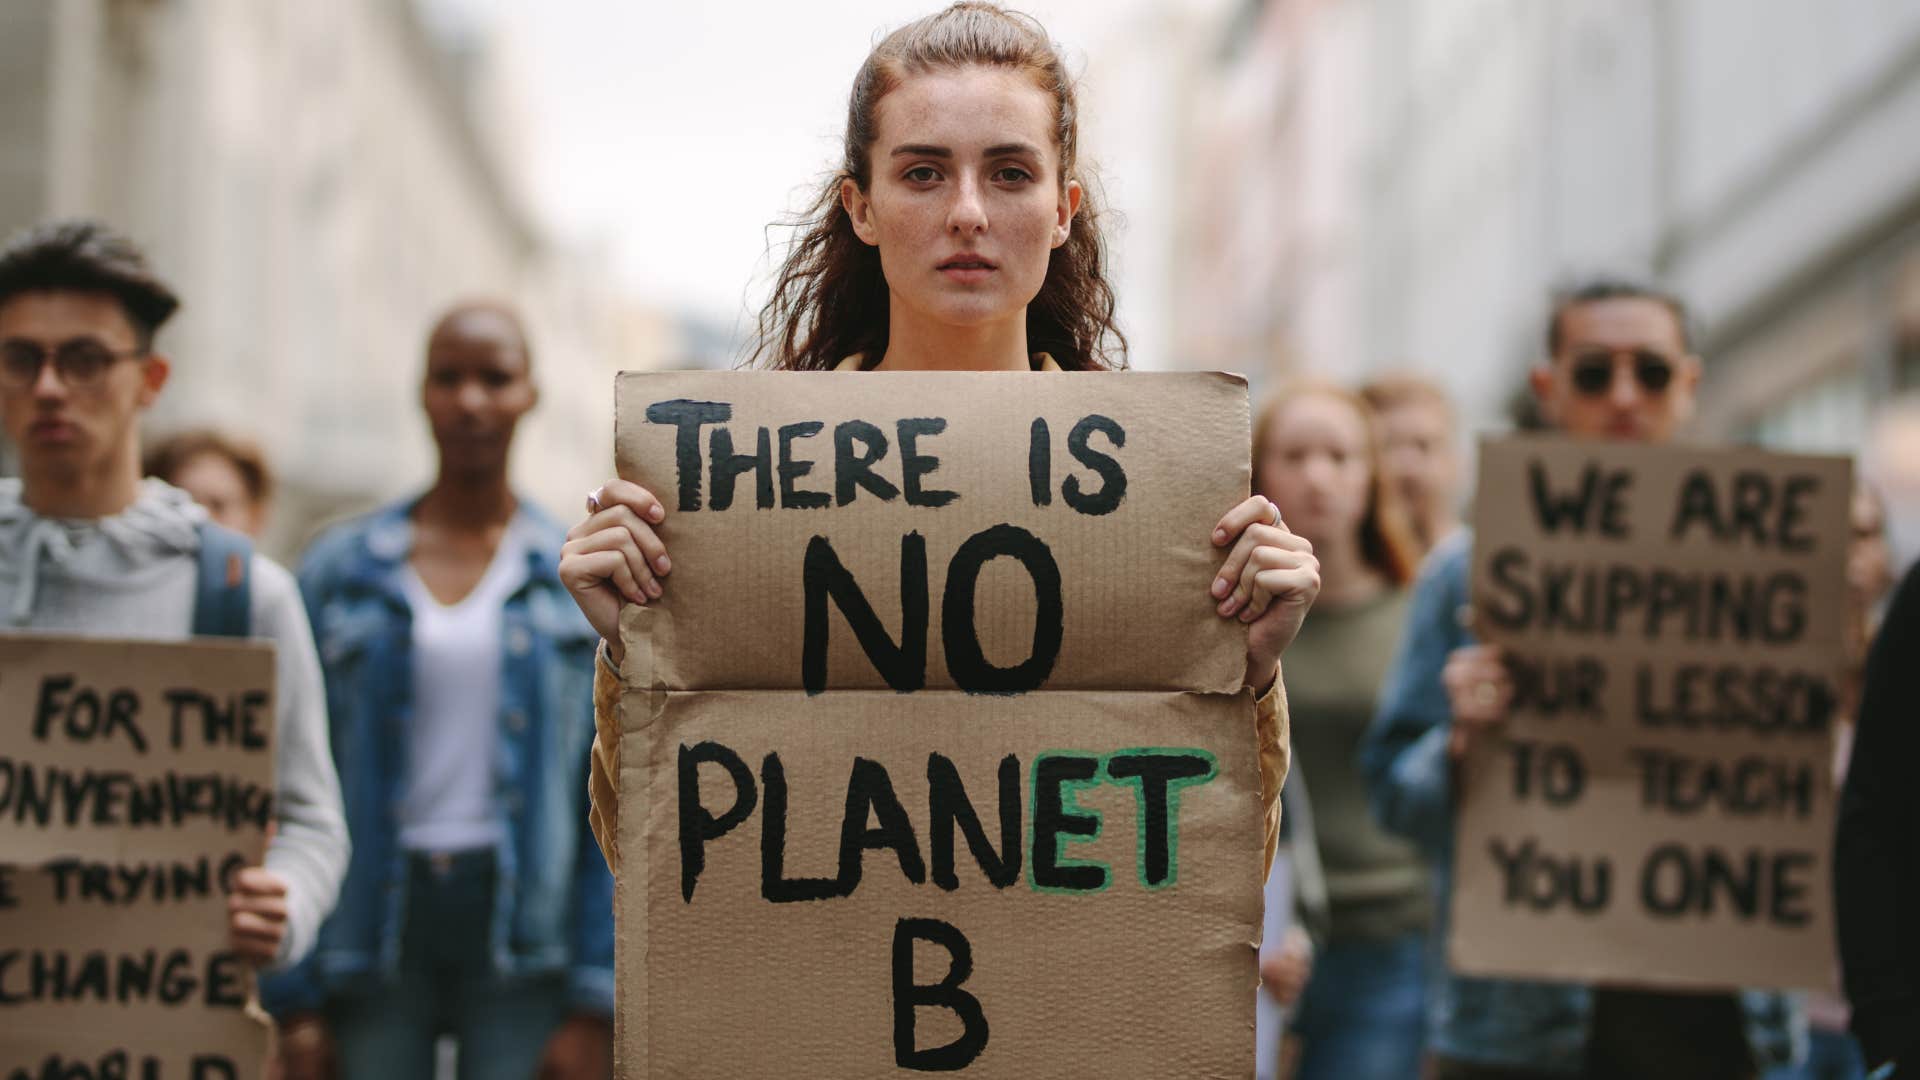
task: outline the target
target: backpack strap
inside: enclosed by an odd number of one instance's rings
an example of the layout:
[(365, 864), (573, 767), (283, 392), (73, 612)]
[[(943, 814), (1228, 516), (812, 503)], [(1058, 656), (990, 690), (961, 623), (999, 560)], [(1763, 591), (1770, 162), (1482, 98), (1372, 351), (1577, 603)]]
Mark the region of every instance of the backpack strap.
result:
[(209, 522), (197, 525), (200, 542), (192, 633), (197, 636), (251, 637), (251, 590), (250, 571), (253, 548), (251, 541), (242, 534)]

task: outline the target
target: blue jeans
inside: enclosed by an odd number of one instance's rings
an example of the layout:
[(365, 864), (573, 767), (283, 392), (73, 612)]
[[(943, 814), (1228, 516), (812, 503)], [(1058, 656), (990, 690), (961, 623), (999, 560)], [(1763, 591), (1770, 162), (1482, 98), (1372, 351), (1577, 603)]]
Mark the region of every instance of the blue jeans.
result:
[(339, 1075), (357, 1080), (421, 1080), (435, 1076), (435, 1043), (442, 1034), (452, 1035), (458, 1045), (458, 1080), (528, 1080), (533, 1077), (547, 1042), (568, 1012), (564, 973), (508, 980), (497, 973), (487, 950), (498, 868), (491, 850), (444, 856), (415, 855), (409, 861), (407, 904), (399, 976), (364, 993), (334, 998), (326, 1009), (339, 1051)]
[(1333, 943), (1315, 957), (1314, 968), (1292, 1028), (1301, 1038), (1302, 1054), (1296, 1080), (1403, 1080), (1419, 1077), (1426, 1036), (1427, 939), (1417, 932), (1386, 941)]

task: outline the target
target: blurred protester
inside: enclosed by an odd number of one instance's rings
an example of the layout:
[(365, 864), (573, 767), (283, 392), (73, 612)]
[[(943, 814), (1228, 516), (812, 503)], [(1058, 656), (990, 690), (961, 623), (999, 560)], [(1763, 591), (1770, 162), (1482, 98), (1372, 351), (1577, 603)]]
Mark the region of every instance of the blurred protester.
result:
[[(1785, 996), (1758, 991), (1691, 993), (1463, 977), (1449, 973), (1434, 982), (1433, 1039), (1440, 1079), (1560, 1077), (1711, 1080), (1752, 1077), (1758, 1070), (1794, 1060), (1794, 1010)], [(1415, 587), (1409, 619), (1362, 756), (1375, 811), (1387, 829), (1411, 839), (1430, 855), (1437, 886), (1436, 935), (1443, 939), (1449, 900), (1454, 824), (1453, 767), (1474, 739), (1497, 731), (1506, 719), (1514, 690), (1499, 648), (1475, 644), (1464, 625), (1471, 536), (1463, 530), (1438, 546)], [(1547, 327), (1547, 360), (1530, 372), (1530, 381), (1546, 422), (1575, 438), (1668, 443), (1691, 414), (1702, 364), (1691, 351), (1684, 306), (1673, 296), (1629, 282), (1598, 281), (1557, 297)]]
[(1862, 472), (1882, 500), (1891, 571), (1897, 579), (1913, 561), (1920, 560), (1920, 392), (1909, 392), (1875, 408), (1862, 463)]
[(261, 451), (253, 444), (206, 428), (180, 432), (159, 441), (147, 451), (144, 472), (186, 491), (219, 524), (257, 540), (263, 533), (272, 490), (272, 474)]
[(1315, 842), (1311, 807), (1303, 777), (1290, 770), (1281, 798), (1283, 806), (1276, 849), (1263, 892), (1263, 935), (1258, 957), (1261, 986), (1257, 1002), (1255, 1080), (1278, 1080), (1295, 1076), (1298, 1068), (1299, 1044), (1287, 1031), (1289, 1014), (1295, 1009), (1312, 973), (1316, 939), (1326, 940), (1327, 902), (1325, 876)]
[(1375, 412), (1382, 438), (1382, 472), (1404, 508), (1411, 537), (1421, 557), (1459, 525), (1458, 508), (1461, 489), (1461, 458), (1455, 410), (1445, 391), (1433, 382), (1415, 375), (1400, 373), (1381, 376), (1362, 386), (1360, 395)]
[(1835, 853), (1836, 918), (1846, 996), (1852, 1010), (1851, 1024), (1870, 1067), (1894, 1063), (1892, 1076), (1904, 1077), (1920, 1071), (1920, 936), (1914, 932), (1914, 912), (1920, 909), (1920, 789), (1913, 779), (1914, 764), (1920, 757), (1920, 675), (1913, 660), (1920, 655), (1920, 563), (1907, 573), (1887, 610), (1869, 654), (1847, 778), (1840, 802)]
[(0, 480), (0, 604), (7, 631), (178, 640), (194, 634), (266, 638), (276, 643), (275, 828), (262, 866), (243, 869), (231, 881), (229, 928), (235, 950), (258, 964), (287, 964), (306, 955), (336, 896), (349, 857), (338, 782), (326, 746), (326, 716), (319, 663), (294, 579), (284, 568), (254, 553), (245, 538), (214, 525), (183, 491), (140, 476), (140, 420), (169, 380), (170, 361), (153, 350), (154, 336), (178, 305), (132, 242), (96, 223), (69, 220), (16, 233), (0, 251), (0, 410), (20, 455), (22, 478)]
[(439, 454), (439, 475), (427, 491), (330, 530), (306, 554), (300, 577), (324, 657), (336, 755), (344, 781), (356, 851), (337, 910), (310, 961), (262, 989), (280, 1022), (284, 1076), (411, 1080), (433, 1075), (436, 1039), (444, 1033), (456, 1039), (461, 1080), (605, 1077), (610, 1071), (613, 982), (612, 879), (587, 830), (586, 770), (593, 729), (591, 685), (596, 637), (555, 576), (564, 530), (510, 490), (509, 453), (517, 423), (537, 402), (526, 335), (512, 310), (492, 304), (463, 304), (442, 317), (429, 336), (421, 398)]
[(1376, 697), (1407, 614), (1407, 590), (1416, 558), (1395, 487), (1388, 483), (1373, 412), (1359, 395), (1328, 383), (1304, 382), (1282, 390), (1262, 412), (1254, 429), (1254, 488), (1273, 502), (1294, 532), (1310, 541), (1321, 568), (1321, 590), (1313, 612), (1291, 647), (1283, 680), (1296, 720), (1292, 728), (1295, 773), (1312, 784), (1314, 841), (1325, 875), (1328, 929), (1291, 1029), (1301, 1039), (1300, 1080), (1417, 1077), (1423, 1052), (1429, 887), (1419, 853), (1411, 844), (1382, 830), (1373, 820), (1355, 757), (1375, 711)]
[[(1892, 584), (1881, 500), (1869, 484), (1858, 484), (1850, 505), (1852, 532), (1846, 571), (1848, 592), (1847, 657), (1834, 733), (1834, 777), (1837, 787), (1845, 783), (1868, 651), (1876, 629), (1880, 607)], [(1850, 1014), (1844, 999), (1836, 992), (1823, 991), (1807, 996), (1810, 1044), (1807, 1062), (1768, 1072), (1766, 1080), (1859, 1080), (1867, 1074), (1858, 1041), (1849, 1033)]]

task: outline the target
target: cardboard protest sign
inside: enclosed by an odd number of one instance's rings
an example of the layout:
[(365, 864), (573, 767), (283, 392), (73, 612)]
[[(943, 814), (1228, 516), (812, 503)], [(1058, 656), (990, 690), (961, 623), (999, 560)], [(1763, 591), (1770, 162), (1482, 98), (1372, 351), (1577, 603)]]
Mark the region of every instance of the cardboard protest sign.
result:
[(1507, 651), (1516, 691), (1510, 719), (1498, 736), (1479, 741), (1462, 764), (1450, 955), (1461, 973), (1682, 987), (1824, 987), (1834, 977), (1829, 902), (1832, 815), (1831, 738), (1843, 655), (1850, 464), (1844, 459), (1528, 438), (1483, 442), (1472, 569), (1475, 630)]
[(260, 863), (272, 814), (274, 652), (270, 645), (243, 643), (165, 643), (0, 635), (0, 1078), (139, 1076), (143, 1080), (228, 1080), (256, 1076), (264, 1061), (266, 1028), (248, 1012), (253, 980), (247, 964), (228, 949), (225, 882), (237, 869)]
[(1248, 492), (1245, 384), (1227, 375), (688, 373), (620, 376), (617, 433), (619, 473), (661, 496), (672, 568), (662, 602), (626, 609), (619, 829), (619, 1074), (626, 1078), (770, 1075), (873, 1077), (951, 1070), (986, 1076), (1249, 1074), (1262, 826), (1252, 702), (1241, 690), (1245, 629), (1215, 615), (1207, 589), (1224, 553), (1208, 542), (1213, 523)]

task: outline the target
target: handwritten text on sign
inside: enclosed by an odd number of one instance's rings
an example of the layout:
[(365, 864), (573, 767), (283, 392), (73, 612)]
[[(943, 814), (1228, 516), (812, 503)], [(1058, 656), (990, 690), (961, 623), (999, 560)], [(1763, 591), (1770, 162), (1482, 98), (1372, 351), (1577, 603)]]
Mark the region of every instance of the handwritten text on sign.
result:
[[(622, 475), (661, 495), (674, 565), (663, 602), (628, 614), (622, 831), (645, 837), (642, 867), (622, 863), (621, 941), (646, 970), (622, 969), (622, 1075), (723, 1075), (775, 1057), (805, 1074), (863, 1076), (979, 1068), (1000, 1075), (1062, 1075), (1100, 1058), (1171, 1075), (1212, 1057), (1241, 1066), (1260, 832), (1250, 704), (1239, 690), (1245, 631), (1215, 616), (1206, 590), (1221, 555), (1207, 540), (1214, 521), (1246, 494), (1245, 389), (1235, 380), (1194, 377), (691, 375), (622, 377), (618, 442)], [(1098, 954), (1105, 966), (1091, 1002), (1082, 961)]]
[(246, 963), (228, 949), (226, 895), (234, 872), (260, 861), (272, 812), (273, 650), (260, 645), (124, 642), (60, 638), (0, 637), (0, 853), (0, 1061), (4, 1080), (140, 1078), (144, 1080), (234, 1080), (255, 1075), (264, 1056), (265, 1029), (246, 1014), (252, 979)]
[(1831, 976), (1826, 889), (1831, 802), (1830, 744), (1845, 613), (1844, 566), (1850, 474), (1845, 460), (1534, 439), (1485, 443), (1473, 561), (1474, 625), (1484, 640), (1505, 647), (1515, 687), (1512, 717), (1502, 736), (1477, 748), (1464, 770), (1452, 952), (1456, 968), (1473, 973), (1714, 986), (1820, 986)]

